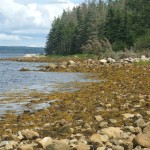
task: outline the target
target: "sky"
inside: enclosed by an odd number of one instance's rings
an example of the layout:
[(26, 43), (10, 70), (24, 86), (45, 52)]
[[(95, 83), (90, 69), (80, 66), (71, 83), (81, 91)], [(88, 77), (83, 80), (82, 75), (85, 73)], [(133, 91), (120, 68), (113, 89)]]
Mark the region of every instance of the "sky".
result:
[(60, 16), (62, 13), (64, 9), (71, 9), (79, 4), (85, 0), (0, 0), (0, 46), (22, 46), (41, 47), (45, 47), (46, 37), (50, 30), (54, 17)]

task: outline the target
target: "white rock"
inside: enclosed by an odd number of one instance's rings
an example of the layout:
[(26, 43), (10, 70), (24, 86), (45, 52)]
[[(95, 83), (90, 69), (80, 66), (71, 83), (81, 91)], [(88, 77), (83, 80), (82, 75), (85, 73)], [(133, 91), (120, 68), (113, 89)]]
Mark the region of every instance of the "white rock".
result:
[(109, 58), (107, 60), (108, 63), (115, 63), (117, 61), (113, 60), (115, 59)]
[(106, 59), (101, 59), (100, 61), (99, 59), (100, 64), (104, 65), (108, 62), (107, 61)]

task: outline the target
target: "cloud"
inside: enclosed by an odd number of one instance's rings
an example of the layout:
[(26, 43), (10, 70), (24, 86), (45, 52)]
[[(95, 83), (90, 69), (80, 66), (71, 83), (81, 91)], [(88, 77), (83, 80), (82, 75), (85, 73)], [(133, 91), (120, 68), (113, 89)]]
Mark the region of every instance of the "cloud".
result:
[[(42, 41), (45, 38), (49, 31), (53, 20), (55, 16), (60, 16), (64, 9), (70, 8), (71, 10), (74, 6), (78, 5), (68, 0), (1, 0), (0, 11), (0, 40), (11, 40), (26, 40), (25, 42), (29, 39), (31, 43), (31, 39), (37, 35), (39, 39), (41, 34)], [(34, 42), (33, 45), (35, 44)]]
[(26, 36), (22, 36), (14, 35), (0, 34), (0, 40), (21, 40), (26, 39), (30, 40), (31, 38), (32, 37)]
[(15, 35), (12, 35), (0, 34), (0, 40), (20, 40), (19, 36)]

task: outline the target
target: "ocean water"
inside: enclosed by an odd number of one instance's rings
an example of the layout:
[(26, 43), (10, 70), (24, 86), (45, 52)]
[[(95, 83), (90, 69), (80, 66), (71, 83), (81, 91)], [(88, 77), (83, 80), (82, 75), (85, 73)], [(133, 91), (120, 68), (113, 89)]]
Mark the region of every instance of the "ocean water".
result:
[[(25, 101), (19, 102), (16, 100), (20, 98), (20, 94), (18, 95), (17, 93), (22, 93), (23, 97), (26, 93), (36, 92), (40, 92), (51, 93), (55, 91), (75, 90), (71, 83), (74, 82), (91, 82), (91, 80), (86, 79), (84, 74), (80, 73), (67, 73), (49, 72), (45, 72), (35, 71), (33, 70), (37, 70), (37, 67), (42, 65), (46, 65), (46, 63), (38, 63), (32, 62), (34, 63), (24, 62), (23, 62), (1, 61), (3, 60), (0, 61), (0, 115), (6, 113), (6, 111), (11, 111), (15, 110), (15, 113), (19, 113), (22, 112), (27, 109), (25, 106), (29, 101)], [(28, 54), (26, 51), (20, 51), (13, 53), (6, 50), (5, 51), (5, 52), (0, 51), (0, 57), (3, 58), (23, 56), (23, 55)], [(40, 105), (41, 107), (37, 106), (33, 106), (38, 109), (42, 107), (48, 106), (50, 105), (47, 102)], [(31, 70), (33, 71), (25, 71), (26, 72), (18, 71), (22, 68), (27, 68)], [(37, 51), (32, 51), (33, 54), (37, 53)], [(59, 88), (61, 84), (62, 88)], [(31, 96), (29, 100), (32, 99)]]

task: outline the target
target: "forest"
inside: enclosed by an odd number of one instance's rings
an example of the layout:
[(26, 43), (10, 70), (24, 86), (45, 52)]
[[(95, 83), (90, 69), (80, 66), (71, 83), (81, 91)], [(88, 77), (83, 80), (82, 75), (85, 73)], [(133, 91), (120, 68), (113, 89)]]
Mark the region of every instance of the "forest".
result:
[(113, 51), (115, 52), (128, 50), (141, 51), (143, 50), (150, 51), (150, 0), (110, 0), (106, 1), (102, 0), (97, 1), (95, 0), (89, 0), (75, 7), (71, 10), (64, 10), (61, 16), (54, 19), (52, 26), (47, 36), (47, 42), (46, 40), (45, 50), (47, 54), (84, 54), (82, 53), (97, 54), (104, 53), (108, 51)]

